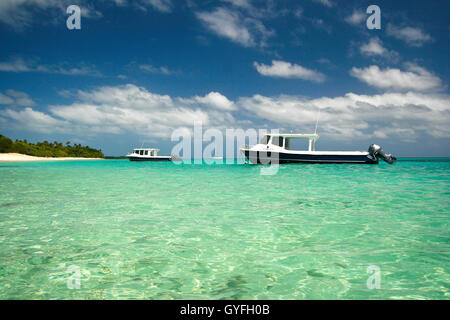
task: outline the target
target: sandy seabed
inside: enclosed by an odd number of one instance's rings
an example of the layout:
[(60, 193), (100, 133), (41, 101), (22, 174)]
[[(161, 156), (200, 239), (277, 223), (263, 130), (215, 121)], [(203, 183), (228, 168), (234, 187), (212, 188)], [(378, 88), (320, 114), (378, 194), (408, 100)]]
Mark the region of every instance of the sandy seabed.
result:
[(82, 160), (98, 160), (103, 158), (92, 158), (70, 157), (38, 157), (27, 155), (16, 153), (0, 153), (0, 162), (8, 162), (29, 161), (61, 161)]

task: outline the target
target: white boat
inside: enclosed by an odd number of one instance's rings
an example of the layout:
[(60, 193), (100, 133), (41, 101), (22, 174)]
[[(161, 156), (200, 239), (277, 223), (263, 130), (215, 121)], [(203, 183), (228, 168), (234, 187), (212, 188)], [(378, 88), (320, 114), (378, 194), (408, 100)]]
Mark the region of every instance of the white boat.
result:
[[(241, 148), (241, 151), (251, 163), (308, 163), (350, 163), (373, 164), (377, 164), (380, 158), (391, 164), (396, 161), (396, 158), (389, 154), (385, 154), (383, 150), (378, 145), (372, 144), (367, 151), (315, 151), (315, 144), (319, 137), (315, 132), (314, 134), (271, 134), (265, 135), (260, 143), (254, 146)], [(290, 146), (291, 139), (308, 139), (308, 150), (291, 150)]]
[(158, 156), (159, 149), (153, 148), (137, 148), (139, 149), (134, 149), (132, 153), (126, 155), (126, 157), (128, 157), (130, 161), (171, 161), (173, 157), (174, 156)]

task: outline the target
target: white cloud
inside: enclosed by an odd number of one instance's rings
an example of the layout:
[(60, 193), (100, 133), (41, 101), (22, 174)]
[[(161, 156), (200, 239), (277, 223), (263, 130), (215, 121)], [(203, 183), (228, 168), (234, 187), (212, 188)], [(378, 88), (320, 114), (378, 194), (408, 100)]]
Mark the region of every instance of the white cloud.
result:
[(237, 13), (231, 11), (224, 8), (219, 8), (212, 12), (203, 12), (197, 13), (197, 17), (212, 31), (221, 36), (229, 39), (245, 46), (254, 46), (254, 41), (253, 37), (247, 27), (242, 24), (239, 17)]
[(370, 39), (368, 43), (362, 44), (359, 49), (360, 53), (366, 56), (376, 58), (381, 58), (392, 61), (393, 62), (397, 62), (399, 59), (399, 55), (396, 51), (392, 50), (388, 50), (388, 49), (384, 47), (382, 42), (379, 38), (375, 37), (375, 38)]
[(102, 0), (105, 1), (109, 1), (114, 2), (115, 5), (119, 6), (123, 6), (127, 5), (127, 0)]
[(60, 132), (64, 132), (66, 125), (64, 121), (56, 119), (48, 114), (38, 111), (36, 111), (29, 107), (18, 111), (12, 109), (0, 110), (0, 116), (7, 117), (7, 124), (14, 128), (30, 131), (45, 133)]
[(173, 72), (168, 69), (168, 68), (163, 66), (157, 67), (155, 67), (151, 65), (144, 64), (139, 66), (139, 69), (152, 73), (162, 74), (169, 75), (173, 73)]
[(230, 3), (235, 6), (238, 7), (242, 8), (249, 9), (253, 7), (250, 1), (248, 0), (221, 0), (224, 2)]
[(0, 62), (0, 71), (9, 72), (27, 72), (31, 71), (28, 65), (23, 59), (19, 58), (14, 58), (16, 59), (12, 59), (9, 61)]
[(354, 10), (351, 15), (346, 17), (345, 20), (348, 23), (354, 25), (359, 25), (364, 21), (365, 21), (367, 16), (363, 12)]
[(450, 137), (450, 128), (448, 124), (450, 120), (450, 96), (446, 95), (408, 92), (409, 93), (386, 93), (379, 95), (360, 95), (352, 93), (332, 98), (326, 97), (311, 99), (294, 96), (283, 95), (278, 97), (267, 97), (260, 95), (256, 95), (239, 99), (238, 105), (252, 114), (254, 118), (260, 118), (278, 125), (299, 128), (304, 131), (313, 130), (319, 109), (321, 110), (320, 119), (320, 134), (330, 139), (342, 139), (346, 138), (359, 139), (365, 139), (372, 136), (382, 138), (397, 138), (404, 141), (412, 141), (420, 134), (426, 133), (436, 137)]
[(222, 2), (228, 3), (232, 5), (236, 9), (238, 9), (247, 16), (259, 19), (270, 18), (276, 17), (282, 15), (287, 14), (289, 10), (285, 9), (277, 9), (277, 2), (271, 0), (261, 1), (255, 2), (259, 5), (255, 6), (253, 4), (254, 1), (248, 0), (222, 0)]
[(387, 24), (387, 34), (405, 42), (410, 46), (414, 46), (421, 47), (424, 43), (429, 42), (433, 40), (431, 36), (418, 28), (410, 27), (397, 27), (391, 24)]
[(378, 38), (374, 38), (370, 39), (369, 43), (363, 44), (360, 48), (360, 52), (365, 55), (371, 56), (376, 55), (383, 55), (387, 53), (387, 49), (383, 47), (383, 45), (380, 39)]
[(311, 0), (317, 3), (319, 3), (327, 7), (333, 7), (334, 5), (334, 3), (332, 1), (328, 0)]
[(6, 105), (10, 105), (14, 103), (14, 100), (12, 98), (1, 93), (0, 94), (0, 105), (2, 104)]
[[(319, 109), (321, 110), (319, 130), (320, 135), (328, 139), (355, 140), (366, 140), (372, 137), (382, 139), (386, 138), (410, 142), (423, 135), (428, 135), (438, 138), (450, 138), (450, 96), (446, 94), (410, 92), (402, 93), (386, 93), (375, 95), (365, 95), (348, 93), (343, 96), (332, 97), (310, 98), (286, 95), (271, 97), (259, 95), (241, 98), (235, 103), (218, 92), (211, 92), (205, 95), (186, 98), (155, 94), (144, 88), (130, 84), (121, 86), (100, 87), (90, 91), (77, 91), (71, 104), (50, 106), (44, 111), (27, 107), (18, 110), (14, 107), (0, 108), (0, 119), (3, 127), (11, 127), (22, 130), (50, 133), (61, 133), (85, 136), (109, 133), (118, 134), (129, 132), (147, 137), (168, 138), (175, 129), (192, 130), (194, 121), (202, 121), (205, 127), (214, 127), (222, 130), (226, 128), (247, 127), (260, 128), (257, 124), (262, 122), (273, 128), (291, 127), (303, 131), (313, 130)], [(244, 112), (249, 119), (238, 120), (232, 115), (239, 110)], [(0, 94), (0, 102), (5, 95)]]
[(211, 106), (221, 110), (225, 110), (229, 111), (237, 109), (236, 108), (233, 102), (223, 95), (217, 92), (210, 92), (210, 93), (204, 96), (204, 97), (197, 96), (193, 99), (198, 102), (202, 104), (210, 105)]
[(350, 72), (351, 75), (368, 84), (381, 89), (394, 90), (398, 90), (402, 91), (409, 90), (423, 91), (438, 90), (442, 89), (442, 83), (440, 78), (434, 75), (425, 69), (414, 64), (406, 64), (407, 71), (403, 71), (399, 69), (395, 68), (380, 69), (378, 66), (374, 65), (364, 68), (359, 68), (353, 67)]
[(145, 4), (149, 5), (158, 11), (167, 13), (172, 11), (172, 1), (170, 0), (142, 0), (143, 4)]
[(318, 82), (322, 82), (325, 80), (325, 76), (321, 73), (313, 70), (308, 69), (299, 65), (290, 63), (285, 61), (273, 60), (271, 65), (260, 64), (254, 61), (254, 65), (256, 69), (261, 75), (274, 77), (289, 78), (295, 78), (313, 81)]
[(35, 102), (29, 97), (27, 93), (21, 92), (10, 89), (5, 91), (5, 93), (14, 99), (13, 105), (20, 106), (30, 107), (35, 105)]
[(250, 17), (243, 16), (239, 11), (221, 7), (211, 12), (197, 12), (196, 15), (199, 20), (211, 31), (222, 37), (226, 38), (234, 42), (242, 45), (248, 47), (259, 45), (260, 46), (265, 46), (267, 38), (271, 36), (273, 32), (267, 29), (260, 20)]
[(10, 90), (6, 90), (5, 94), (0, 93), (0, 104), (12, 106), (19, 106), (26, 107), (33, 106), (36, 104), (35, 103), (26, 93), (9, 89)]
[[(78, 91), (75, 95), (77, 100), (68, 105), (54, 105), (48, 107), (48, 112), (37, 111), (30, 108), (19, 111), (8, 109), (0, 111), (0, 117), (9, 119), (10, 126), (21, 127), (32, 131), (45, 132), (61, 132), (88, 135), (99, 133), (108, 133), (117, 134), (125, 132), (131, 132), (150, 137), (159, 137), (168, 138), (176, 128), (192, 128), (195, 121), (201, 121), (206, 128), (210, 126), (221, 128), (239, 123), (229, 112), (235, 109), (233, 102), (217, 92), (212, 92), (203, 97), (197, 96), (188, 99), (152, 93), (144, 88), (129, 84), (124, 86), (106, 87), (101, 87), (91, 91)], [(26, 125), (30, 120), (33, 125)]]
[(53, 9), (57, 8), (61, 10), (63, 5), (63, 1), (51, 0), (2, 0), (0, 3), (0, 21), (18, 30), (30, 25), (32, 18), (32, 13), (29, 8), (34, 7), (45, 10), (49, 9)]
[(34, 61), (26, 61), (21, 58), (14, 58), (7, 61), (0, 62), (0, 72), (12, 72), (16, 73), (23, 72), (36, 72), (56, 74), (71, 75), (79, 75), (92, 76), (97, 77), (102, 75), (95, 67), (82, 63), (75, 67), (70, 66), (66, 63), (61, 64), (57, 65), (48, 65), (38, 64)]

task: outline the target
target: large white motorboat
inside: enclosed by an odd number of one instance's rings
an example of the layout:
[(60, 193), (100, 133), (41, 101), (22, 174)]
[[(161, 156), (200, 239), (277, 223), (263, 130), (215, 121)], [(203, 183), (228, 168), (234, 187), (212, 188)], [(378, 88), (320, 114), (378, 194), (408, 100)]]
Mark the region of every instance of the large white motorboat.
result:
[[(319, 137), (315, 132), (314, 134), (269, 134), (265, 135), (260, 143), (254, 146), (241, 148), (241, 152), (243, 152), (246, 158), (252, 163), (307, 163), (350, 163), (373, 164), (377, 164), (380, 158), (391, 164), (395, 162), (396, 158), (389, 154), (385, 154), (379, 145), (371, 144), (368, 151), (315, 151), (315, 144)], [(308, 139), (308, 150), (291, 150), (291, 139)]]

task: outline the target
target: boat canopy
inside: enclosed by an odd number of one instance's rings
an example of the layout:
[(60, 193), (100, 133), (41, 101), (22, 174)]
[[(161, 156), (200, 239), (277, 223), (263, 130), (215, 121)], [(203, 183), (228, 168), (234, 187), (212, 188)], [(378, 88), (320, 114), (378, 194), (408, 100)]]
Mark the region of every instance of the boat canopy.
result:
[(290, 149), (290, 144), (289, 139), (308, 139), (308, 151), (315, 151), (315, 143), (319, 138), (319, 134), (291, 134), (293, 133), (285, 134), (275, 133), (271, 133), (265, 135), (263, 139), (262, 144), (267, 144), (269, 143), (281, 147), (285, 149)]
[(157, 154), (160, 150), (161, 149), (153, 148), (138, 148), (133, 150), (135, 155), (136, 154), (150, 156), (157, 156)]
[(276, 137), (282, 137), (292, 139), (308, 139), (316, 141), (319, 139), (319, 135), (317, 134), (294, 134), (290, 133), (286, 134), (278, 133), (271, 133), (266, 135)]
[(134, 151), (142, 150), (146, 151), (144, 150), (153, 151), (160, 151), (160, 149), (154, 148), (136, 148), (138, 149), (134, 149)]

